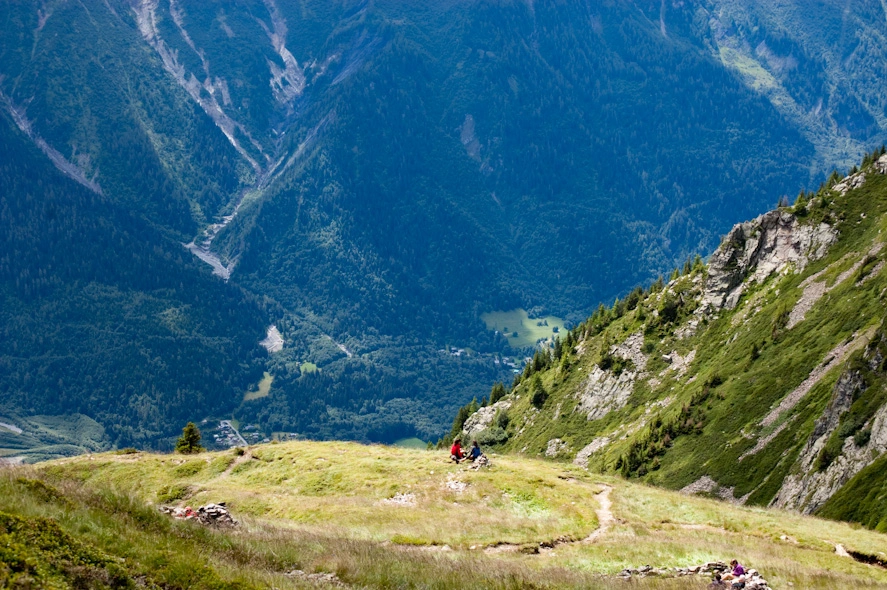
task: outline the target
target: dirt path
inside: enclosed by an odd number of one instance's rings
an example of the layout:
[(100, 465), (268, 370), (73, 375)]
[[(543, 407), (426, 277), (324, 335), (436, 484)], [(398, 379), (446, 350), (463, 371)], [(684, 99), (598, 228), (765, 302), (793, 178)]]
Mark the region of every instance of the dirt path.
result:
[(219, 477), (222, 478), (228, 477), (235, 468), (239, 465), (243, 463), (252, 459), (252, 455), (250, 450), (246, 450), (243, 455), (237, 457), (226, 469)]
[(599, 524), (598, 528), (582, 541), (584, 543), (592, 543), (607, 533), (611, 527), (616, 521), (612, 511), (612, 503), (609, 497), (612, 487), (606, 485), (603, 490), (596, 497), (600, 505), (596, 512)]

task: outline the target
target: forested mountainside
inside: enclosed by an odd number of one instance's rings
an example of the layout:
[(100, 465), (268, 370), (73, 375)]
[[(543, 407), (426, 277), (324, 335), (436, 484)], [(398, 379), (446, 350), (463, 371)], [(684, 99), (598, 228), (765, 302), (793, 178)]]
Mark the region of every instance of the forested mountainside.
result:
[(706, 265), (700, 259), (676, 270), (670, 281), (635, 291), (609, 308), (602, 307), (548, 350), (540, 350), (507, 395), (503, 387), (494, 388), (491, 406), (462, 408), (452, 432), (512, 451), (570, 461), (596, 471), (611, 472), (689, 493), (711, 494), (736, 503), (776, 506), (856, 521), (882, 531), (887, 530), (887, 508), (882, 491), (887, 484), (882, 457), (887, 448), (887, 279), (884, 242), (887, 235), (887, 155), (882, 147), (843, 180), (835, 175), (815, 193), (801, 193), (794, 206), (780, 208), (732, 228)]
[[(751, 0), (697, 4), (619, 1), (603, 5), (544, 1), (411, 3), (394, 0), (204, 2), (195, 0), (33, 0), (0, 5), (0, 104), (9, 125), (38, 149), (26, 152), (152, 230), (176, 261), (183, 243), (221, 279), (262, 301), (263, 323), (280, 329), (284, 348), (271, 354), (265, 368), (273, 379), (262, 397), (223, 405), (264, 432), (283, 431), (309, 436), (388, 440), (403, 436), (437, 437), (455, 408), (511, 372), (499, 360), (524, 356), (517, 341), (496, 333), (480, 320), (485, 312), (524, 309), (533, 317), (555, 314), (573, 325), (596, 307), (697, 252), (708, 252), (733, 223), (765, 211), (778, 197), (820, 180), (833, 166), (847, 166), (886, 138), (884, 50), (887, 21), (876, 1), (774, 8)], [(48, 382), (69, 384), (76, 376), (44, 356), (31, 359)], [(234, 355), (212, 366), (221, 376), (252, 360)], [(141, 414), (124, 420), (123, 427), (143, 430), (153, 419)], [(214, 414), (203, 403), (189, 403), (195, 420)], [(54, 411), (100, 414), (70, 401)], [(183, 364), (196, 371), (201, 355), (183, 355)], [(26, 388), (2, 394), (14, 407)], [(145, 376), (146, 387), (171, 388)], [(257, 339), (250, 321), (242, 339)], [(142, 375), (124, 373), (122, 378), (141, 383)], [(208, 314), (237, 312), (218, 306)], [(208, 380), (200, 393), (214, 396)]]
[(261, 377), (266, 352), (257, 344), (265, 332), (265, 313), (248, 293), (214, 279), (178, 244), (170, 242), (140, 217), (64, 177), (0, 115), (0, 216), (4, 229), (0, 234), (0, 417), (0, 445), (4, 455), (25, 456), (30, 460), (129, 445), (164, 446), (165, 439), (196, 415), (226, 415), (239, 403), (246, 388)]

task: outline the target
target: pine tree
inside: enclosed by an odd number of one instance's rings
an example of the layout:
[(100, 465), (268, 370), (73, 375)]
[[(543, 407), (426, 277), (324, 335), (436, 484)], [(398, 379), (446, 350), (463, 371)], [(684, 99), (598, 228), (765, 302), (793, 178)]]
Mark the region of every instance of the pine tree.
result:
[(506, 395), (506, 391), (503, 383), (497, 382), (492, 388), (490, 394), (490, 405), (494, 404), (504, 397)]
[(182, 434), (177, 441), (175, 450), (179, 453), (186, 454), (198, 453), (206, 450), (200, 445), (201, 439), (201, 434), (199, 430), (193, 422), (188, 422), (183, 429)]
[(544, 388), (539, 375), (535, 375), (532, 384), (532, 388), (531, 403), (537, 408), (541, 408), (544, 404), (548, 397), (548, 393)]

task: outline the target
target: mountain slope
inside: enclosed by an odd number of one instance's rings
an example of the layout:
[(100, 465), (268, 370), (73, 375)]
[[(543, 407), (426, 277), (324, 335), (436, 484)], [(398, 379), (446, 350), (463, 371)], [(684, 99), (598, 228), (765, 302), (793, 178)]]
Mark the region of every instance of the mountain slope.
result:
[[(648, 280), (694, 252), (709, 251), (732, 223), (761, 211), (884, 139), (882, 45), (885, 22), (877, 19), (877, 3), (861, 2), (853, 20), (839, 4), (813, 5), (817, 18), (748, 1), (700, 6), (622, 0), (602, 5), (480, 0), (419, 4), (388, 0), (199, 2), (194, 0), (34, 0), (0, 5), (0, 107), (40, 153), (28, 153), (153, 228), (174, 260), (182, 243), (222, 279), (260, 299), (285, 340), (266, 368), (273, 377), (268, 396), (247, 402), (238, 415), (269, 436), (279, 430), (313, 437), (392, 441), (403, 436), (437, 437), (455, 408), (511, 373), (500, 361), (524, 357), (514, 340), (486, 328), (485, 312), (524, 310), (534, 319), (557, 314), (572, 326), (602, 302)], [(32, 366), (49, 380), (68, 383), (67, 373), (44, 357)], [(155, 418), (135, 412), (121, 427), (144, 430)], [(215, 413), (216, 405), (194, 404), (197, 419)], [(225, 359), (231, 368), (255, 359), (237, 353)], [(120, 378), (150, 385), (150, 377), (138, 372)], [(26, 390), (18, 381), (8, 395), (17, 400)], [(153, 249), (156, 235), (134, 246)], [(196, 313), (239, 313), (226, 307)], [(236, 338), (256, 339), (246, 327)], [(213, 397), (208, 384), (197, 399)]]
[[(734, 557), (763, 574), (772, 588), (794, 587), (816, 589), (887, 586), (885, 570), (836, 554), (835, 543), (865, 558), (882, 549), (885, 535), (844, 524), (774, 510), (732, 506), (586, 472), (579, 467), (514, 456), (493, 456), (490, 468), (477, 470), (449, 462), (445, 453), (339, 443), (295, 442), (192, 456), (146, 454), (99, 454), (0, 472), (0, 528), (7, 560), (37, 579), (71, 580), (74, 575), (101, 580), (100, 569), (148, 587), (265, 588), (317, 587), (570, 588), (706, 588), (710, 575), (679, 575), (676, 569)], [(161, 506), (193, 506), (223, 501), (240, 524), (236, 529), (202, 526), (193, 521), (177, 521), (156, 509)], [(86, 565), (68, 558), (36, 531), (52, 532), (50, 539), (66, 539), (72, 553), (92, 556)], [(664, 574), (625, 580), (619, 573), (649, 563)]]
[(863, 168), (842, 180), (834, 177), (816, 193), (802, 194), (794, 207), (776, 210), (733, 228), (706, 265), (689, 263), (666, 284), (656, 284), (598, 312), (574, 329), (552, 353), (542, 351), (517, 380), (514, 391), (466, 420), (463, 435), (501, 443), (504, 449), (570, 460), (597, 471), (614, 472), (689, 493), (713, 494), (734, 502), (781, 507), (858, 519), (872, 526), (884, 526), (874, 496), (855, 512), (828, 500), (845, 486), (856, 494), (877, 493), (884, 479), (868, 466), (885, 450), (887, 323), (885, 314), (884, 231), (887, 225), (887, 160), (882, 150), (866, 158)]

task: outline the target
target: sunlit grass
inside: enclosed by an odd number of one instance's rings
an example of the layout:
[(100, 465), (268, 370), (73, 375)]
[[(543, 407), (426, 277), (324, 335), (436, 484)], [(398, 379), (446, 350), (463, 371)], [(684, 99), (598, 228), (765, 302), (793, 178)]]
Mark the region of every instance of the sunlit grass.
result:
[(270, 373), (264, 372), (263, 378), (259, 383), (256, 391), (247, 391), (244, 396), (243, 401), (249, 401), (266, 397), (269, 395), (271, 386), (273, 382), (274, 378)]
[[(297, 442), (252, 446), (246, 459), (236, 465), (233, 451), (186, 456), (144, 454), (80, 457), (41, 465), (38, 470), (73, 497), (93, 498), (97, 490), (111, 498), (133, 498), (129, 509), (139, 514), (145, 504), (158, 502), (158, 491), (184, 485), (190, 495), (174, 503), (194, 505), (225, 500), (244, 525), (235, 533), (199, 531), (192, 534), (211, 538), (211, 560), (222, 577), (249, 578), (251, 584), (290, 587), (298, 582), (281, 577), (286, 568), (334, 572), (347, 582), (372, 587), (617, 587), (613, 576), (628, 566), (680, 567), (735, 557), (762, 572), (777, 587), (816, 588), (887, 587), (887, 571), (835, 555), (834, 544), (873, 554), (887, 546), (885, 535), (848, 525), (781, 511), (737, 506), (592, 474), (571, 465), (511, 456), (492, 456), (493, 468), (478, 472), (448, 462), (446, 453), (337, 442)], [(616, 525), (593, 543), (580, 542), (597, 528), (598, 494), (609, 485)], [(483, 548), (504, 543), (526, 548), (557, 539), (574, 540), (530, 556), (518, 551), (486, 554)], [(650, 588), (703, 588), (702, 580), (647, 582)], [(86, 527), (110, 542), (109, 523)], [(399, 493), (410, 499), (402, 504), (386, 502)], [(63, 522), (83, 522), (82, 516), (62, 516)], [(450, 481), (468, 484), (464, 491), (457, 491)], [(467, 581), (463, 586), (445, 578), (454, 576)], [(188, 524), (163, 524), (177, 531)]]
[[(562, 319), (552, 316), (547, 316), (539, 318), (530, 318), (525, 310), (521, 309), (517, 310), (489, 312), (482, 314), (481, 318), (485, 323), (488, 330), (502, 332), (508, 339), (509, 344), (515, 349), (534, 347), (538, 340), (551, 338), (556, 335), (555, 328), (559, 332), (563, 330), (564, 324)], [(512, 336), (516, 332), (518, 336)]]

